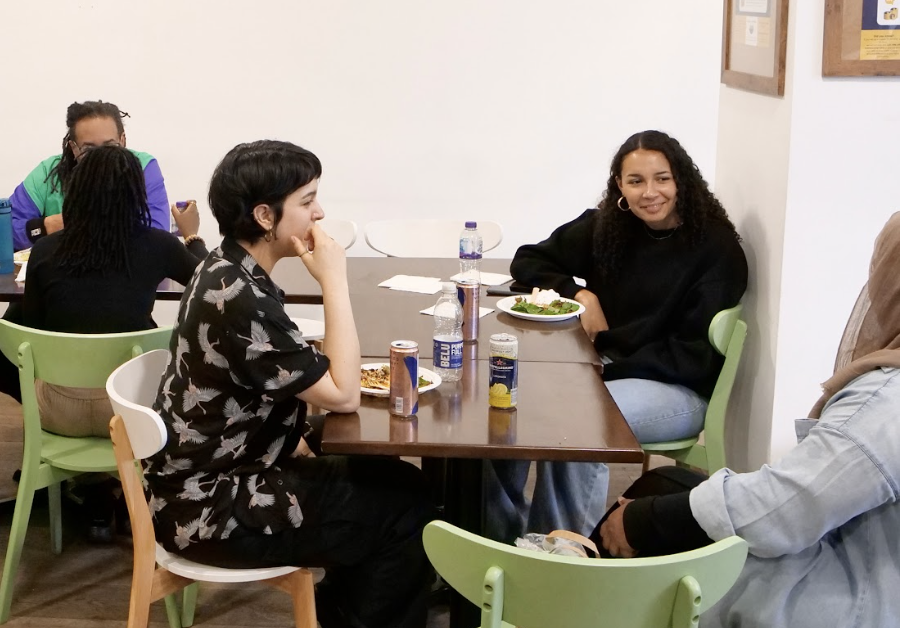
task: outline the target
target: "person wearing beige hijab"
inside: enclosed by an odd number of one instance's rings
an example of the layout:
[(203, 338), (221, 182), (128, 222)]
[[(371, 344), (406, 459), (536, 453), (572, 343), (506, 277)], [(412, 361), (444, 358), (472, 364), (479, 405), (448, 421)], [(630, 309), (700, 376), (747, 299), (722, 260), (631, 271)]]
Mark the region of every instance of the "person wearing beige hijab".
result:
[(605, 549), (615, 556), (651, 555), (686, 549), (684, 539), (698, 539), (696, 546), (737, 534), (748, 542), (750, 553), (738, 581), (722, 600), (701, 617), (701, 627), (820, 628), (824, 626), (900, 626), (900, 212), (890, 218), (876, 240), (867, 284), (862, 290), (843, 335), (832, 377), (823, 384), (823, 395), (812, 408), (809, 418), (798, 421), (804, 433), (799, 445), (776, 464), (742, 475), (723, 468), (688, 492), (621, 500), (596, 530)]

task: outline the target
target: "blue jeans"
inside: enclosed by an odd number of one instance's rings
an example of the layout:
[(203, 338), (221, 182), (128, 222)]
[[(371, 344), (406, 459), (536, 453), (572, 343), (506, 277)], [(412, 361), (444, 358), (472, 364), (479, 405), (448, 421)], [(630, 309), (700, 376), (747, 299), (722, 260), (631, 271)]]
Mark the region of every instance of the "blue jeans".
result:
[[(485, 533), (490, 538), (505, 542), (511, 542), (526, 532), (547, 533), (556, 529), (567, 529), (587, 536), (602, 517), (606, 509), (609, 475), (608, 466), (600, 463), (538, 461), (535, 490), (531, 504), (523, 493), (531, 462), (519, 460), (492, 460), (484, 464), (484, 494), (486, 506)], [(683, 386), (640, 379), (622, 379), (605, 383), (639, 442), (653, 442), (675, 440), (696, 436), (703, 428), (707, 401), (695, 392)]]

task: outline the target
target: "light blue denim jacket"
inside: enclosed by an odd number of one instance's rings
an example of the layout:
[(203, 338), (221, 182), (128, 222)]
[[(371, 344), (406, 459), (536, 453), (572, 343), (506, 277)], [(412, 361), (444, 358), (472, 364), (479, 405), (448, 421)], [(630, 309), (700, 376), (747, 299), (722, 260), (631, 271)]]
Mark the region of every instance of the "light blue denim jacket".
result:
[(736, 474), (724, 468), (690, 493), (692, 515), (712, 539), (717, 540), (736, 534), (748, 541), (750, 554), (735, 587), (715, 606), (701, 617), (702, 627), (756, 628), (900, 627), (900, 407), (900, 369), (881, 368), (855, 379), (828, 401), (819, 420), (800, 444), (777, 464), (752, 473)]

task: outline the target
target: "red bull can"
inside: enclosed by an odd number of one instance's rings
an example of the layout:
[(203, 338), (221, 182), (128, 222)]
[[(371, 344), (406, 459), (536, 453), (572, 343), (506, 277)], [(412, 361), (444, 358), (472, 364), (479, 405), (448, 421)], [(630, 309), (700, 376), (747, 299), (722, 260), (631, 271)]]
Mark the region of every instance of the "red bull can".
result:
[(408, 417), (416, 415), (418, 410), (418, 345), (415, 341), (403, 340), (391, 342), (390, 355), (390, 388), (389, 399), (390, 413), (397, 416)]
[(517, 403), (517, 359), (518, 341), (514, 335), (503, 333), (491, 335), (490, 340), (489, 375), (489, 405), (494, 408), (507, 409), (514, 408)]
[(480, 284), (476, 282), (466, 281), (461, 282), (457, 282), (457, 290), (458, 298), (462, 307), (463, 315), (463, 320), (462, 331), (464, 343), (472, 343), (477, 341), (479, 327), (480, 303)]

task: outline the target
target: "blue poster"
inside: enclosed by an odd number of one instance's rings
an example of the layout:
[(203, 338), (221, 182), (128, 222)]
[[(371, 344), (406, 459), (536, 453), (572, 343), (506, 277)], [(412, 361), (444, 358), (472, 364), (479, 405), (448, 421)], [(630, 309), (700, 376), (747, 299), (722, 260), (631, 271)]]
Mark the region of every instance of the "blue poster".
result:
[(888, 30), (900, 27), (900, 0), (863, 0), (862, 30)]

